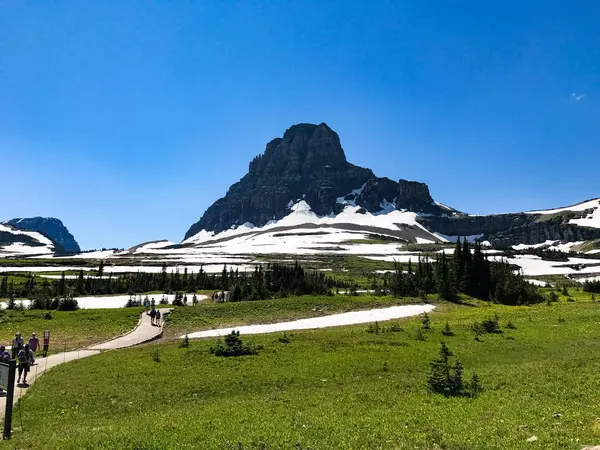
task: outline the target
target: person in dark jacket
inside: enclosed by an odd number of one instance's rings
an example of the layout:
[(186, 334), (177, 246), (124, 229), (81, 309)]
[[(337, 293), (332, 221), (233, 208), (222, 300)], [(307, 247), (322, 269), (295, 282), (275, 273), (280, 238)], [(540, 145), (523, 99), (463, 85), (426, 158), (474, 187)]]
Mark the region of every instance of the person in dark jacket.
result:
[(18, 376), (17, 383), (21, 383), (21, 376), (23, 379), (23, 384), (28, 384), (26, 379), (31, 367), (35, 361), (34, 359), (33, 352), (29, 349), (29, 344), (25, 344), (25, 345), (19, 352), (17, 357), (18, 359)]

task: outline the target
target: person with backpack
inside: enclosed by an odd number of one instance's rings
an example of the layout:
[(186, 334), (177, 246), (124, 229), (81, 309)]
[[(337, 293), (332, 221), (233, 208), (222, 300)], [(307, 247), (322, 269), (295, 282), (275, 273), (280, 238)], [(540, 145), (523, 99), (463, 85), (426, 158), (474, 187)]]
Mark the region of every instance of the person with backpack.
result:
[(21, 383), (21, 377), (23, 377), (23, 384), (26, 386), (27, 382), (26, 378), (30, 370), (30, 366), (35, 362), (33, 352), (29, 349), (29, 344), (25, 344), (25, 345), (19, 352), (17, 357), (18, 359), (18, 376), (17, 383)]
[(160, 327), (161, 325), (161, 314), (160, 310), (156, 310), (156, 313), (155, 324)]
[(12, 359), (16, 359), (17, 356), (19, 351), (23, 348), (24, 344), (22, 337), (20, 332), (15, 332), (15, 337), (12, 342)]
[(152, 325), (156, 324), (155, 323), (156, 314), (157, 312), (155, 308), (154, 307), (150, 310), (151, 324)]
[(0, 362), (8, 362), (11, 358), (11, 354), (6, 350), (5, 346), (1, 345), (0, 346)]

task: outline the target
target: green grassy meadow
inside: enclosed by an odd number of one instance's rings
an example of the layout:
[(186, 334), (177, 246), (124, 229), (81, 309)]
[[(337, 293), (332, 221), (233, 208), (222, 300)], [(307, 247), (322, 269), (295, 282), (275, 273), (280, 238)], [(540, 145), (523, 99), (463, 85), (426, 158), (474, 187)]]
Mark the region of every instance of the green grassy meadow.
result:
[[(600, 444), (600, 303), (592, 303), (588, 293), (570, 292), (575, 301), (569, 303), (563, 295), (559, 302), (528, 307), (510, 307), (474, 302), (459, 305), (443, 303), (430, 315), (432, 329), (423, 331), (425, 341), (415, 339), (421, 326), (421, 318), (390, 321), (402, 327), (402, 332), (367, 333), (367, 325), (288, 333), (290, 343), (279, 342), (280, 334), (241, 337), (262, 347), (258, 355), (223, 359), (208, 352), (215, 339), (191, 341), (189, 348), (181, 348), (177, 342), (155, 343), (131, 349), (109, 352), (56, 367), (33, 385), (21, 404), (22, 423), (17, 419), (13, 441), (0, 443), (0, 448), (94, 449), (99, 448), (140, 449), (188, 448), (221, 449), (579, 449), (585, 444)], [(425, 382), (429, 362), (436, 357), (441, 339), (465, 366), (465, 378), (477, 371), (485, 390), (478, 398), (449, 398), (429, 393)], [(484, 335), (476, 342), (472, 324), (498, 314), (503, 333)], [(240, 311), (228, 315), (246, 318), (248, 305), (257, 306), (258, 302), (229, 304)], [(174, 315), (169, 327), (194, 322)], [(447, 321), (454, 336), (440, 334)], [(291, 300), (289, 306), (300, 303), (302, 299)], [(509, 320), (516, 328), (507, 328)], [(389, 329), (389, 322), (379, 324)]]
[(119, 309), (93, 309), (73, 311), (14, 310), (0, 310), (0, 343), (9, 346), (16, 331), (20, 331), (24, 339), (28, 339), (32, 332), (36, 332), (39, 339), (42, 340), (44, 330), (51, 330), (50, 350), (54, 353), (65, 350), (76, 349), (104, 341), (132, 330), (137, 325), (142, 308), (121, 308)]

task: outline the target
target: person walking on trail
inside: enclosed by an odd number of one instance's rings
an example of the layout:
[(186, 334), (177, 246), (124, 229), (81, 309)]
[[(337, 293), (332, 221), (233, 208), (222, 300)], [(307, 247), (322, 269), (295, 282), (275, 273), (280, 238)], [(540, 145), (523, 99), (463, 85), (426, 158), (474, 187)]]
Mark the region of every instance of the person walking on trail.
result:
[(151, 307), (154, 308), (156, 304), (155, 300), (153, 297), (151, 300)]
[(155, 324), (160, 327), (161, 325), (161, 314), (160, 310), (156, 310)]
[(6, 350), (5, 346), (1, 345), (0, 346), (0, 362), (6, 362), (10, 360), (11, 358), (11, 353)]
[(23, 348), (24, 344), (22, 337), (20, 332), (15, 332), (15, 337), (12, 342), (12, 359), (15, 359), (17, 356), (19, 351)]
[(156, 312), (157, 312), (155, 308), (152, 308), (150, 312), (151, 321), (151, 325), (153, 325), (155, 324)]
[(30, 366), (35, 363), (33, 352), (29, 349), (29, 344), (25, 344), (25, 346), (19, 351), (18, 356), (18, 376), (17, 383), (21, 383), (21, 377), (24, 385), (28, 384), (27, 383), (27, 376), (30, 370)]
[[(5, 346), (1, 345), (0, 346), (0, 362), (6, 362), (10, 361), (11, 357), (10, 353), (7, 350), (6, 352)], [(5, 394), (1, 394), (4, 392), (2, 388), (0, 388), (0, 394), (4, 395)]]
[(146, 296), (144, 300), (144, 304), (147, 314), (149, 309), (150, 305), (150, 302), (148, 298), (148, 296)]
[(29, 346), (30, 350), (34, 353), (36, 352), (39, 345), (39, 340), (36, 335), (36, 333), (32, 333), (31, 337), (29, 340)]

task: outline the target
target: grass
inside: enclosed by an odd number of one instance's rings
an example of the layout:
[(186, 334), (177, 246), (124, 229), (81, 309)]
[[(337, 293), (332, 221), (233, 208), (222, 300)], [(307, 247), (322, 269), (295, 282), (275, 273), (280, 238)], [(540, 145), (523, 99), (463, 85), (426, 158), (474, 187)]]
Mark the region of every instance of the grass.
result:
[(295, 320), (351, 311), (393, 306), (403, 304), (414, 303), (416, 299), (406, 298), (380, 297), (365, 295), (355, 296), (337, 295), (335, 296), (306, 296), (269, 300), (233, 303), (222, 303), (202, 302), (195, 306), (174, 309), (168, 318), (164, 333), (165, 337), (170, 338), (178, 337), (187, 332), (218, 328), (239, 325), (246, 325), (262, 323), (272, 323)]
[[(0, 448), (54, 448), (77, 449), (95, 448), (150, 449), (177, 448), (230, 449), (513, 449), (546, 448), (580, 449), (584, 444), (597, 444), (600, 440), (600, 380), (596, 374), (600, 361), (600, 340), (597, 329), (600, 318), (600, 306), (581, 293), (579, 301), (510, 308), (498, 305), (474, 307), (445, 304), (430, 315), (432, 330), (423, 331), (424, 341), (414, 339), (421, 322), (419, 318), (397, 321), (404, 331), (369, 334), (366, 325), (287, 333), (290, 343), (281, 343), (278, 334), (242, 338), (263, 347), (258, 356), (220, 358), (208, 353), (215, 340), (191, 341), (189, 348), (180, 348), (176, 343), (151, 345), (108, 353), (56, 367), (34, 384), (21, 404), (22, 428), (19, 421), (13, 441), (0, 443)], [(484, 391), (478, 398), (447, 398), (429, 393), (425, 381), (428, 362), (435, 358), (442, 338), (465, 366), (467, 377), (475, 370), (483, 383)], [(483, 336), (480, 342), (474, 341), (473, 323), (498, 315), (504, 333)], [(441, 336), (446, 321), (455, 335)], [(533, 444), (526, 441), (534, 435), (539, 439)], [(517, 329), (505, 327), (510, 320)]]
[[(0, 311), (0, 342), (9, 346), (16, 331), (20, 331), (25, 340), (29, 338), (32, 332), (36, 332), (39, 339), (42, 340), (44, 330), (50, 330), (51, 335), (50, 344), (51, 352), (82, 348), (89, 345), (101, 342), (122, 334), (131, 330), (137, 325), (141, 309), (137, 308), (120, 308), (122, 309), (80, 310), (71, 312), (61, 311), (24, 310), (18, 311)], [(45, 319), (47, 313), (51, 315), (51, 319)]]

